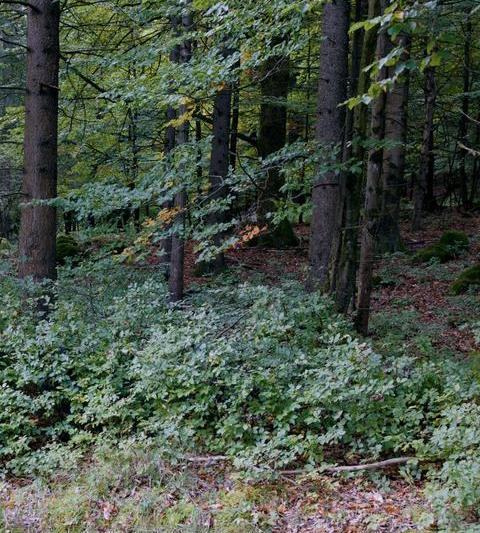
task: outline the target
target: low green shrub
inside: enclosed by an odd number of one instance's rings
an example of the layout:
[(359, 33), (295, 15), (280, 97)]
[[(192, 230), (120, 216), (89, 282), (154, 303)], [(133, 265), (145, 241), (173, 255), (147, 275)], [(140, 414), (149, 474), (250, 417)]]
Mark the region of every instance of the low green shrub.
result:
[(56, 243), (56, 258), (58, 264), (64, 264), (67, 258), (74, 258), (78, 256), (80, 252), (80, 247), (74, 237), (70, 235), (58, 235)]
[(480, 264), (471, 267), (463, 271), (458, 278), (454, 282), (451, 286), (451, 293), (454, 295), (458, 295), (464, 293), (471, 287), (476, 287), (480, 286)]
[(460, 252), (468, 250), (469, 246), (469, 240), (467, 235), (463, 232), (454, 230), (451, 230), (444, 233), (439, 240), (439, 244), (446, 247), (451, 250), (452, 254), (458, 255)]
[(469, 248), (469, 239), (465, 233), (458, 231), (447, 231), (442, 236), (439, 241), (417, 252), (414, 257), (414, 261), (420, 263), (431, 262), (429, 261), (436, 260), (443, 264), (444, 263), (459, 256)]
[(426, 488), (426, 493), (432, 506), (437, 524), (442, 531), (476, 531), (474, 524), (478, 524), (480, 516), (480, 406), (475, 403), (465, 403), (445, 410), (442, 414), (438, 424), (428, 442), (420, 447), (419, 452), (436, 460), (442, 461), (440, 469), (431, 469), (430, 474), (430, 481)]
[(8, 255), (13, 249), (13, 245), (5, 238), (0, 238), (0, 255), (5, 254), (3, 255)]
[[(472, 470), (471, 487), (461, 486), (455, 472), (480, 451), (473, 418), (480, 392), (477, 370), (463, 362), (443, 355), (424, 339), (412, 351), (407, 343), (400, 351), (383, 344), (381, 354), (351, 335), (351, 325), (335, 313), (332, 302), (318, 294), (307, 295), (298, 283), (272, 287), (250, 283), (238, 285), (235, 276), (223, 276), (218, 284), (195, 289), (180, 307), (167, 305), (167, 288), (162, 277), (106, 259), (97, 262), (59, 268), (59, 283), (47, 289), (57, 295), (48, 318), (38, 316), (35, 303), (42, 288), (30, 286), (31, 298), (21, 297), (27, 288), (8, 276), (1, 279), (2, 302), (0, 313), (0, 458), (4, 471), (27, 475), (52, 472), (55, 468), (77, 462), (84, 452), (107, 441), (114, 446), (130, 440), (137, 443), (154, 440), (164, 456), (178, 457), (188, 453), (221, 453), (231, 458), (237, 468), (261, 476), (290, 465), (318, 465), (324, 462), (354, 460), (408, 453), (454, 465), (432, 476), (432, 498), (442, 501), (434, 486), (450, 487), (451, 508), (472, 501), (453, 494), (470, 490), (475, 502), (480, 483)], [(416, 316), (403, 315), (398, 323), (408, 321), (398, 342), (415, 332)], [(390, 317), (373, 325), (380, 338), (392, 326)], [(454, 412), (463, 413), (462, 431), (452, 429)], [(90, 505), (88, 498), (77, 504), (83, 508)]]

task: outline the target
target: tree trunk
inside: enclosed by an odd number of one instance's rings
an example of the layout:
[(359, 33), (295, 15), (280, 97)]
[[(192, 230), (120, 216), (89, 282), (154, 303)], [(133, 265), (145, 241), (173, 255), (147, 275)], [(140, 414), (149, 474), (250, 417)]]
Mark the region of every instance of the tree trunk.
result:
[[(465, 37), (464, 51), (463, 82), (462, 111), (460, 116), (459, 125), (459, 142), (466, 146), (468, 143), (468, 118), (470, 103), (470, 99), (469, 94), (470, 90), (471, 68), (471, 44), (473, 29), (471, 19), (466, 22)], [(460, 147), (460, 157), (459, 172), (462, 204), (464, 208), (470, 208), (469, 199), (467, 178), (466, 165), (466, 152), (464, 148)]]
[(433, 140), (434, 114), (437, 94), (434, 67), (427, 67), (425, 70), (425, 84), (424, 88), (425, 96), (425, 118), (422, 139), (422, 144), (420, 162), (420, 169), (415, 186), (414, 195), (414, 213), (412, 223), (412, 229), (417, 230), (421, 229), (424, 209), (431, 210), (435, 201), (433, 187), (433, 151), (434, 145)]
[[(339, 214), (340, 226), (335, 239), (333, 252), (334, 266), (330, 273), (330, 292), (335, 295), (339, 310), (345, 312), (349, 305), (338, 306), (339, 289), (345, 294), (345, 280), (340, 278), (345, 276), (343, 269), (345, 258), (343, 254), (345, 250), (346, 238), (351, 230), (352, 208), (352, 203), (355, 199), (355, 188), (359, 177), (344, 169), (341, 181)], [(351, 98), (357, 94), (362, 63), (363, 46), (365, 34), (363, 30), (357, 30), (354, 34), (350, 46), (351, 50), (350, 61), (350, 76), (348, 86), (348, 98)], [(344, 163), (348, 165), (354, 154), (355, 118), (357, 109), (346, 109), (345, 128), (342, 159)], [(364, 19), (367, 13), (367, 4), (365, 0), (358, 0), (355, 4), (354, 22), (359, 22)]]
[[(166, 117), (168, 125), (165, 132), (164, 149), (166, 157), (170, 157), (176, 145), (176, 136), (175, 127), (170, 124), (172, 122), (177, 118), (177, 114), (175, 110), (172, 106), (168, 106), (166, 113)], [(170, 265), (171, 260), (172, 238), (170, 234), (160, 241), (159, 246), (159, 251), (161, 255), (161, 263), (164, 265)], [(180, 48), (177, 44), (170, 52), (170, 61), (173, 63), (178, 63), (180, 59)], [(171, 209), (173, 206), (173, 202), (169, 200), (162, 205), (162, 209)], [(178, 22), (175, 17), (172, 21), (172, 25), (175, 31), (178, 31)], [(167, 232), (171, 228), (170, 225), (166, 228)]]
[[(222, 89), (218, 91), (215, 97), (213, 115), (213, 134), (211, 150), (209, 174), (210, 182), (209, 199), (212, 201), (224, 199), (227, 193), (226, 182), (229, 170), (230, 152), (229, 145), (230, 139), (231, 102), (232, 92), (230, 84), (225, 84)], [(213, 260), (205, 263), (202, 269), (203, 273), (219, 273), (225, 266), (225, 259), (223, 253), (219, 253)], [(222, 223), (225, 219), (224, 212), (214, 212), (209, 215), (208, 220), (208, 225), (216, 225)], [(223, 233), (221, 232), (214, 236), (214, 245), (217, 247), (221, 246), (223, 238)], [(229, 52), (225, 50), (224, 57), (228, 56)]]
[(345, 132), (345, 107), (341, 105), (347, 99), (348, 69), (348, 58), (349, 0), (336, 0), (324, 6), (322, 25), (322, 40), (320, 52), (320, 64), (316, 129), (316, 138), (325, 154), (317, 170), (318, 176), (314, 184), (312, 195), (313, 211), (311, 224), (309, 258), (310, 265), (309, 278), (307, 285), (310, 290), (320, 287), (326, 290), (332, 266), (334, 243), (340, 230), (341, 200), (340, 172), (333, 167), (342, 161), (342, 144)]
[[(387, 148), (384, 152), (383, 169), (382, 173), (383, 177), (382, 212), (379, 230), (379, 251), (392, 253), (401, 250), (401, 240), (399, 224), (400, 200), (401, 191), (405, 185), (404, 175), (405, 171), (405, 147), (407, 131), (407, 111), (409, 80), (408, 71), (404, 80), (399, 80), (387, 95), (386, 99), (385, 120), (385, 138), (395, 145), (391, 148)], [(401, 46), (405, 49), (400, 61), (407, 61), (409, 54), (409, 36), (401, 33), (396, 44)], [(388, 72), (389, 77), (394, 73)]]
[[(351, 304), (354, 300), (359, 251), (358, 247), (360, 215), (364, 183), (363, 175), (349, 170), (346, 176), (346, 185), (344, 226), (337, 270), (337, 278), (335, 288), (335, 299), (337, 307), (341, 312), (347, 312)], [(362, 163), (362, 173), (365, 156), (365, 150), (363, 142), (367, 137), (368, 119), (368, 107), (364, 104), (360, 104), (355, 108), (354, 117), (354, 131), (351, 155), (347, 151), (346, 156), (352, 157), (354, 161)], [(369, 71), (364, 69), (374, 61), (377, 38), (376, 28), (372, 28), (365, 33), (363, 40), (361, 67), (358, 79), (358, 94), (364, 94), (368, 89), (370, 78)], [(368, 4), (368, 19), (374, 18), (380, 14), (380, 2), (376, 0), (370, 0)]]
[[(240, 102), (239, 79), (239, 75), (238, 75), (232, 90), (232, 98), (233, 96), (231, 115), (230, 138), (230, 144), (229, 148), (230, 154), (230, 165), (233, 171), (235, 172), (237, 160), (238, 138), (239, 119), (240, 111)], [(240, 61), (238, 61), (235, 67), (239, 72), (240, 66)]]
[[(287, 110), (286, 105), (289, 93), (290, 75), (290, 63), (288, 58), (283, 56), (272, 56), (264, 63), (261, 74), (261, 91), (262, 101), (260, 113), (259, 151), (260, 157), (264, 159), (283, 148), (286, 144), (287, 126)], [(275, 202), (282, 197), (281, 187), (285, 184), (277, 165), (267, 170), (264, 184), (258, 200), (258, 219), (260, 225), (268, 225), (268, 214), (275, 210)], [(260, 239), (260, 243), (276, 247), (291, 246), (297, 242), (289, 221), (285, 220), (277, 228), (271, 228), (268, 234)], [(272, 44), (277, 45), (282, 41), (278, 40)]]
[[(371, 121), (371, 139), (377, 145), (370, 150), (367, 168), (367, 177), (363, 227), (362, 233), (359, 270), (356, 327), (364, 335), (368, 334), (368, 330), (372, 284), (372, 277), (376, 251), (381, 210), (382, 194), (382, 179), (383, 149), (381, 145), (385, 132), (385, 114), (386, 94), (382, 92), (377, 98), (373, 105)], [(378, 33), (376, 56), (379, 60), (385, 56), (387, 37), (385, 29)], [(387, 73), (384, 67), (378, 74), (377, 81), (382, 81)]]
[[(40, 199), (47, 200), (57, 197), (58, 90), (59, 50), (59, 27), (60, 11), (59, 2), (54, 0), (31, 0), (28, 7), (27, 26), (27, 50), (25, 113), (23, 199), (25, 203)], [(34, 280), (56, 279), (56, 208), (49, 206), (27, 205), (22, 207), (19, 242), (19, 275), (23, 277), (32, 276)]]
[[(170, 302), (177, 302), (183, 298), (184, 290), (184, 230), (185, 222), (186, 192), (182, 188), (175, 196), (174, 203), (174, 207), (178, 212), (173, 223), (174, 229), (171, 240), (171, 250), (170, 269), (169, 284)], [(180, 145), (188, 143), (189, 125), (187, 121), (178, 128), (176, 136), (176, 144)], [(180, 63), (187, 63), (191, 57), (191, 44), (188, 40), (180, 45)], [(185, 31), (190, 31), (192, 24), (192, 17), (190, 13), (187, 13), (182, 16), (182, 26)], [(179, 115), (182, 116), (188, 112), (186, 108), (183, 104), (179, 109)]]

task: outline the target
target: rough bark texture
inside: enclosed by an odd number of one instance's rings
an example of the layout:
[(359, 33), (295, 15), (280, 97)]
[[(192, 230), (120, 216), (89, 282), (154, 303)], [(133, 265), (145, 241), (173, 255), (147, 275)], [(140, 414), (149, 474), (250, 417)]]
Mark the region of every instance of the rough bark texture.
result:
[[(59, 2), (52, 0), (31, 0), (28, 10), (27, 25), (27, 62), (25, 112), (24, 158), (23, 199), (25, 203), (40, 199), (44, 200), (57, 197), (57, 143), (58, 97), (59, 43), (59, 23), (60, 13)], [(56, 211), (54, 207), (24, 205), (21, 211), (21, 221), (19, 241), (19, 275), (23, 277), (32, 276), (35, 280), (54, 279), (56, 275), (55, 257), (56, 249)]]
[[(356, 325), (358, 330), (366, 336), (368, 332), (373, 269), (374, 266), (380, 219), (382, 196), (382, 181), (383, 149), (378, 145), (370, 150), (367, 168), (367, 177), (363, 227), (362, 228), (359, 271)], [(372, 111), (371, 124), (371, 139), (379, 144), (383, 140), (385, 132), (385, 112), (386, 96), (384, 92), (375, 100)], [(387, 37), (385, 31), (381, 31), (378, 36), (376, 53), (377, 59), (384, 57), (386, 49)], [(384, 79), (386, 72), (384, 67), (378, 74), (377, 81)]]
[[(262, 78), (260, 83), (262, 100), (260, 115), (260, 126), (258, 146), (260, 155), (263, 159), (283, 148), (286, 144), (287, 132), (287, 112), (286, 103), (288, 98), (290, 79), (290, 63), (287, 57), (281, 56), (272, 56), (264, 63), (261, 74)], [(266, 178), (259, 196), (257, 213), (260, 226), (268, 223), (267, 215), (275, 210), (275, 201), (281, 198), (282, 194), (280, 190), (284, 183), (283, 177), (280, 175), (279, 168), (275, 166), (267, 170)], [(287, 220), (278, 227), (271, 230), (268, 235), (262, 237), (259, 243), (277, 247), (287, 246), (296, 244), (296, 239), (290, 224)], [(278, 41), (273, 44), (278, 45), (282, 41)]]
[(414, 213), (412, 223), (412, 229), (416, 230), (421, 229), (423, 213), (425, 209), (431, 209), (434, 200), (433, 193), (433, 154), (434, 144), (433, 140), (434, 116), (437, 93), (435, 75), (435, 68), (429, 67), (425, 69), (425, 84), (424, 88), (425, 96), (425, 118), (422, 139), (422, 143), (420, 165), (420, 171), (415, 185), (414, 198)]
[[(334, 295), (338, 311), (347, 312), (355, 291), (356, 260), (358, 233), (357, 227), (360, 210), (360, 203), (362, 179), (356, 174), (347, 170), (344, 175), (342, 181), (341, 199), (342, 205), (342, 225), (335, 251), (335, 269), (332, 274), (331, 289)], [(367, 54), (366, 46), (368, 41), (363, 30), (359, 30), (354, 33), (351, 45), (351, 56), (350, 79), (348, 95), (352, 97), (359, 93), (365, 91), (367, 78), (362, 73), (362, 66), (370, 64), (374, 54), (374, 45), (370, 47), (372, 52)], [(364, 113), (363, 106), (358, 106), (353, 110), (347, 110), (345, 139), (343, 154), (343, 159), (346, 164), (353, 158), (363, 161), (364, 151), (356, 140), (359, 135), (365, 136), (366, 131), (360, 132), (358, 128), (358, 121), (359, 113)], [(355, 22), (360, 22), (366, 17), (368, 10), (368, 3), (364, 0), (358, 0), (355, 5)]]
[[(160, 241), (159, 246), (159, 250), (161, 253), (161, 261), (163, 265), (169, 265), (171, 261), (172, 238), (171, 236), (167, 236)], [(174, 126), (168, 125), (165, 132), (164, 149), (166, 157), (174, 150), (176, 142), (176, 134)], [(170, 61), (174, 63), (178, 63), (180, 58), (180, 47), (176, 45), (170, 54)], [(176, 119), (177, 115), (176, 110), (170, 106), (167, 109), (166, 116), (167, 122), (170, 123)], [(167, 201), (161, 206), (165, 209), (170, 209), (173, 205), (173, 201)], [(177, 30), (178, 23), (176, 19), (172, 19), (172, 26)], [(170, 229), (169, 226), (166, 230)]]
[[(209, 197), (211, 201), (220, 200), (227, 195), (226, 180), (229, 170), (230, 135), (231, 103), (232, 91), (230, 85), (225, 85), (222, 89), (218, 91), (215, 97), (213, 115), (213, 136), (212, 140), (209, 173), (210, 185)], [(225, 264), (224, 253), (219, 253), (213, 260), (204, 264), (203, 272), (214, 273), (219, 272), (224, 268)], [(208, 225), (215, 225), (223, 222), (225, 217), (223, 212), (216, 212), (209, 215)], [(214, 236), (214, 246), (220, 246), (224, 235), (220, 232)], [(225, 52), (225, 57), (228, 53), (229, 52)]]
[[(320, 54), (319, 91), (316, 128), (316, 137), (326, 154), (333, 154), (336, 150), (337, 156), (333, 159), (325, 157), (320, 167), (328, 167), (342, 160), (342, 146), (345, 130), (345, 107), (340, 105), (347, 99), (348, 69), (348, 50), (349, 4), (348, 0), (336, 0), (325, 5), (322, 23), (322, 41)], [(313, 210), (311, 226), (309, 258), (310, 268), (308, 286), (311, 290), (325, 286), (329, 279), (335, 238), (339, 230), (341, 207), (341, 185), (338, 171), (334, 169), (326, 170), (318, 168), (319, 175), (314, 185), (312, 196)]]
[[(400, 199), (401, 190), (405, 188), (405, 148), (407, 129), (407, 108), (409, 81), (407, 72), (406, 78), (398, 81), (387, 95), (386, 99), (385, 120), (385, 137), (394, 147), (384, 150), (383, 168), (382, 173), (383, 177), (382, 210), (379, 232), (379, 252), (394, 252), (401, 249), (401, 241), (399, 225)], [(405, 48), (401, 61), (408, 61), (409, 36), (402, 34), (396, 44)], [(389, 77), (394, 73), (388, 72)]]
[[(465, 29), (464, 57), (463, 74), (463, 85), (462, 112), (459, 121), (459, 142), (466, 146), (468, 143), (468, 119), (470, 104), (470, 98), (469, 94), (470, 90), (471, 70), (472, 57), (471, 48), (472, 32), (473, 34), (472, 22), (468, 19)], [(460, 147), (459, 174), (462, 205), (466, 208), (470, 207), (467, 178), (466, 165), (466, 150)]]
[[(238, 137), (239, 120), (240, 110), (240, 101), (239, 80), (237, 75), (232, 92), (232, 106), (231, 115), (230, 138), (230, 165), (233, 171), (236, 169), (237, 159)], [(240, 68), (240, 62), (239, 60), (235, 66), (236, 70)]]
[[(170, 269), (169, 284), (170, 302), (177, 302), (183, 298), (184, 290), (184, 236), (183, 236), (185, 221), (186, 193), (183, 188), (175, 196), (174, 207), (179, 211), (174, 221), (174, 230), (171, 241), (171, 248)], [(185, 123), (179, 127), (176, 133), (176, 144), (181, 145), (188, 142), (189, 128), (188, 122)], [(191, 57), (191, 42), (185, 41), (180, 47), (180, 62), (185, 63), (189, 61)], [(182, 25), (185, 31), (191, 30), (192, 22), (191, 14), (187, 13), (182, 16)], [(179, 116), (185, 115), (187, 111), (184, 105), (179, 107)]]

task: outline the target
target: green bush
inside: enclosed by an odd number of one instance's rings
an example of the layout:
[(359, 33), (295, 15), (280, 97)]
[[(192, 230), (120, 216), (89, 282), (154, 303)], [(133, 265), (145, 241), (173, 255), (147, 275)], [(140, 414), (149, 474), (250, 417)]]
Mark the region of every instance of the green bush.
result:
[(0, 238), (0, 254), (7, 254), (11, 252), (13, 248), (13, 245), (5, 238)]
[(439, 244), (446, 247), (451, 250), (452, 254), (457, 255), (461, 252), (468, 250), (469, 246), (469, 241), (468, 237), (465, 233), (460, 231), (451, 230), (444, 233), (439, 240)]
[(480, 407), (474, 403), (468, 403), (449, 408), (443, 412), (439, 423), (427, 445), (422, 448), (420, 452), (436, 460), (442, 460), (442, 467), (438, 470), (430, 470), (430, 481), (426, 488), (426, 493), (431, 503), (436, 520), (442, 531), (472, 531), (473, 523), (477, 524), (480, 517)]
[(451, 286), (451, 293), (454, 295), (458, 295), (464, 293), (471, 287), (476, 287), (480, 286), (480, 264), (471, 267), (462, 272), (455, 282)]
[(455, 258), (456, 258), (469, 248), (469, 239), (465, 233), (458, 231), (447, 231), (442, 236), (439, 241), (417, 252), (414, 257), (414, 261), (420, 263), (430, 262), (432, 260), (436, 260), (443, 263)]
[[(225, 277), (219, 285), (199, 288), (179, 308), (167, 306), (167, 289), (162, 278), (105, 259), (77, 267), (65, 266), (55, 287), (55, 304), (47, 319), (38, 317), (35, 302), (42, 287), (31, 287), (31, 299), (22, 298), (25, 288), (8, 277), (1, 280), (0, 338), (0, 460), (5, 470), (18, 474), (44, 473), (78, 460), (82, 453), (101, 443), (152, 442), (161, 447), (163, 456), (177, 457), (188, 452), (227, 454), (238, 468), (259, 475), (290, 465), (317, 465), (327, 460), (344, 462), (353, 454), (364, 459), (410, 453), (452, 465), (432, 476), (432, 498), (439, 503), (448, 496), (451, 509), (460, 507), (468, 513), (480, 490), (473, 459), (480, 450), (474, 417), (480, 392), (476, 369), (429, 349), (419, 358), (404, 355), (410, 350), (390, 350), (383, 345), (384, 356), (375, 352), (369, 344), (352, 337), (350, 324), (336, 314), (330, 301), (318, 294), (308, 295), (295, 283), (274, 287), (251, 284), (237, 285), (236, 279)], [(464, 461), (472, 461), (472, 475), (461, 484), (457, 475)], [(456, 412), (462, 421), (461, 430), (453, 427)], [(449, 493), (445, 497), (435, 491), (439, 484)], [(380, 336), (387, 322), (375, 325)]]
[(56, 243), (56, 258), (58, 264), (64, 264), (67, 258), (74, 258), (78, 256), (80, 252), (80, 247), (74, 237), (70, 235), (58, 235)]
[(17, 473), (52, 468), (52, 461), (62, 461), (60, 444), (80, 448), (107, 437), (119, 439), (134, 435), (155, 436), (177, 448), (190, 447), (230, 455), (241, 468), (277, 468), (296, 462), (320, 463), (333, 450), (342, 450), (340, 460), (348, 450), (370, 457), (410, 447), (412, 441), (429, 434), (431, 426), (448, 398), (449, 405), (472, 395), (469, 377), (457, 362), (418, 362), (406, 356), (381, 356), (349, 334), (350, 324), (336, 315), (330, 302), (319, 295), (306, 295), (297, 283), (276, 288), (248, 284), (234, 287), (229, 283), (198, 292), (183, 309), (170, 309), (166, 304), (166, 284), (108, 261), (79, 269), (62, 269), (57, 303), (47, 320), (37, 320), (33, 298), (30, 307), (11, 289), (0, 312), (0, 344), (2, 352), (0, 367), (0, 460)]
[(429, 262), (432, 260), (436, 260), (442, 263), (449, 261), (452, 257), (448, 249), (444, 246), (438, 243), (436, 243), (425, 248), (417, 252), (414, 257), (415, 262), (424, 263)]

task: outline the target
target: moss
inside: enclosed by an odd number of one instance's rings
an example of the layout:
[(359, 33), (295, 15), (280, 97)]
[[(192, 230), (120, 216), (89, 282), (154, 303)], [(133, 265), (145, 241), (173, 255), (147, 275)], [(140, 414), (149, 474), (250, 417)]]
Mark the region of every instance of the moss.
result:
[(13, 246), (8, 240), (4, 238), (0, 238), (0, 255), (4, 255), (5, 256), (9, 255), (12, 250), (13, 250)]
[(86, 243), (86, 247), (96, 251), (99, 249), (104, 248), (113, 252), (118, 253), (122, 253), (127, 246), (128, 248), (129, 242), (123, 234), (117, 235), (102, 234), (91, 237), (89, 241)]
[(251, 243), (264, 247), (269, 247), (278, 249), (298, 246), (299, 241), (294, 232), (292, 225), (288, 219), (283, 219), (278, 225), (270, 229), (265, 233), (259, 236), (257, 241)]
[(414, 257), (414, 262), (421, 263), (425, 263), (435, 259), (443, 263), (448, 261), (453, 258), (452, 254), (448, 248), (440, 243), (436, 243), (425, 248), (417, 252)]
[(459, 256), (463, 252), (469, 249), (469, 240), (466, 234), (460, 231), (451, 230), (444, 233), (438, 242), (431, 245), (421, 250), (415, 254), (414, 259), (415, 262), (420, 263), (428, 262), (433, 259), (436, 259), (442, 263), (444, 263)]
[(451, 289), (451, 293), (456, 296), (465, 292), (471, 287), (480, 287), (480, 263), (469, 268), (462, 272), (456, 281), (452, 284)]
[(452, 230), (453, 231), (448, 231), (443, 234), (439, 241), (441, 245), (452, 248), (459, 251), (463, 251), (468, 250), (469, 246), (469, 241), (468, 237), (464, 232)]
[(72, 236), (68, 235), (61, 235), (57, 237), (56, 248), (56, 253), (57, 263), (64, 264), (66, 258), (73, 258), (79, 255), (80, 251), (80, 248), (77, 242)]

